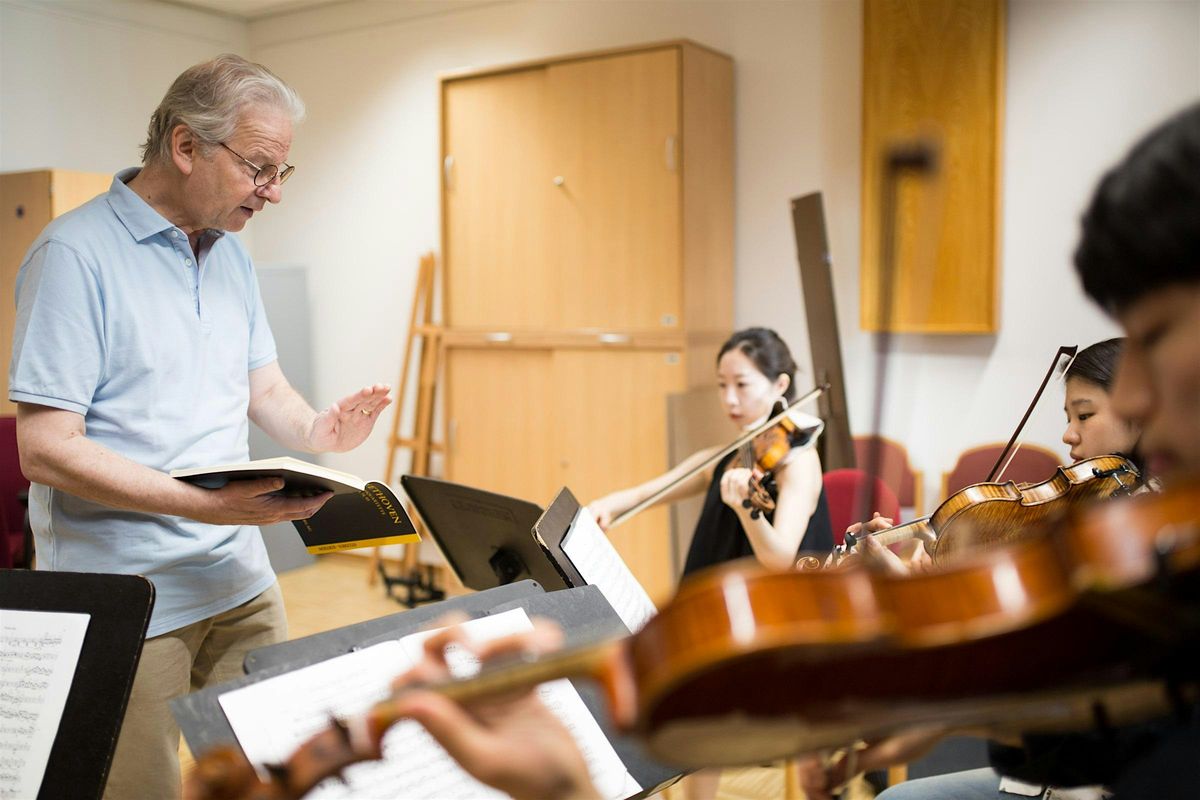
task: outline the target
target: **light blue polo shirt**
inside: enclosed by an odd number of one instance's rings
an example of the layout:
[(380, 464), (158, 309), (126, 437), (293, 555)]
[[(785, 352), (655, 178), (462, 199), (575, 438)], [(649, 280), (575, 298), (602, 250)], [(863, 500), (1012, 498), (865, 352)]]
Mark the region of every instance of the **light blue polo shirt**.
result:
[[(17, 278), (17, 308), (9, 399), (83, 414), (88, 438), (135, 461), (159, 471), (248, 460), (249, 371), (275, 361), (276, 352), (251, 261), (236, 235), (206, 234), (198, 265), (185, 235), (125, 185), (139, 170), (118, 172), (108, 193), (53, 221), (32, 245)], [(182, 518), (117, 510), (35, 483), (30, 490), (30, 509), (39, 569), (145, 575), (156, 585), (156, 600), (148, 636), (162, 634), (233, 608), (267, 589), (275, 581), (259, 531), (255, 526), (216, 526)]]

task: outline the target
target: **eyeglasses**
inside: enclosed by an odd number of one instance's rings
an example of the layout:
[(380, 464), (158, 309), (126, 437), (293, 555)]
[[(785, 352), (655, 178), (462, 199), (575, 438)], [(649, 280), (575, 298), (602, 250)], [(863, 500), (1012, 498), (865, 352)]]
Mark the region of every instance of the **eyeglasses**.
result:
[(256, 186), (265, 186), (277, 180), (280, 185), (287, 181), (295, 170), (294, 166), (284, 163), (280, 165), (270, 164), (260, 166), (250, 161), (235, 151), (223, 142), (217, 142), (223, 147), (246, 164), (256, 170), (254, 181)]

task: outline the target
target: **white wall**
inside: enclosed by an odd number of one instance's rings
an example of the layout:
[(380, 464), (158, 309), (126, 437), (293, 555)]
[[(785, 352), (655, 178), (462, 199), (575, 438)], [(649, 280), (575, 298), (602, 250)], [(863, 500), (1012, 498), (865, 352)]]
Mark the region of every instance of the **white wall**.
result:
[[(284, 203), (254, 221), (252, 246), (259, 262), (308, 264), (314, 299), (315, 403), (324, 404), (363, 382), (396, 380), (418, 254), (439, 246), (437, 78), (444, 72), (641, 42), (688, 37), (731, 54), (736, 66), (736, 323), (773, 325), (803, 354), (805, 331), (787, 200), (818, 188), (825, 192), (853, 425), (861, 432), (871, 419), (871, 340), (858, 330), (861, 9), (849, 0), (650, 1), (348, 2), (245, 24), (189, 10), (139, 2), (0, 0), (0, 170), (55, 166), (109, 171), (134, 161), (148, 115), (171, 77), (187, 65), (224, 50), (248, 53), (294, 83), (309, 104), (310, 118), (297, 132), (291, 159), (299, 166)], [(1010, 0), (1004, 180), (1002, 321), (999, 335), (986, 337), (896, 337), (884, 432), (909, 444), (916, 464), (927, 471), (929, 496), (956, 453), (970, 444), (1007, 438), (1058, 344), (1088, 344), (1117, 330), (1082, 299), (1069, 268), (1077, 217), (1096, 178), (1147, 126), (1200, 94), (1200, 0)], [(356, 452), (328, 457), (329, 464), (368, 477), (382, 473), (386, 438), (379, 434)], [(1061, 431), (1060, 397), (1053, 393), (1031, 429), (1032, 440), (1054, 447)]]
[(0, 170), (10, 171), (51, 167), (111, 173), (140, 162), (138, 147), (145, 138), (149, 118), (173, 78), (186, 67), (223, 52), (247, 53), (248, 33), (245, 23), (160, 3), (74, 0), (0, 0)]

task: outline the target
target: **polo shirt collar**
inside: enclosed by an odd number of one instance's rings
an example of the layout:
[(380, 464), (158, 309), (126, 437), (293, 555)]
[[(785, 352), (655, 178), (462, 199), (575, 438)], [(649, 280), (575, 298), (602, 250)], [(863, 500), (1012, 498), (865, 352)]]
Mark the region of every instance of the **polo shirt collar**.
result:
[[(126, 185), (140, 172), (140, 166), (122, 170), (115, 175), (108, 194), (108, 203), (118, 218), (137, 242), (141, 243), (158, 234), (177, 228)], [(222, 230), (206, 229), (205, 237), (219, 238), (225, 234)]]

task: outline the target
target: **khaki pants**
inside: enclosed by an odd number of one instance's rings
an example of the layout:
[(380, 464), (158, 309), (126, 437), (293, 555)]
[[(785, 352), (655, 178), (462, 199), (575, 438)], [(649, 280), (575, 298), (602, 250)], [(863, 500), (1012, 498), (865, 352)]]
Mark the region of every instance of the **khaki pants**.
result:
[(286, 620), (280, 589), (277, 583), (252, 600), (216, 616), (145, 641), (104, 794), (104, 800), (173, 800), (182, 794), (178, 753), (180, 732), (168, 705), (170, 701), (212, 683), (221, 683), (243, 675), (243, 660), (250, 650), (284, 641), (287, 636)]

